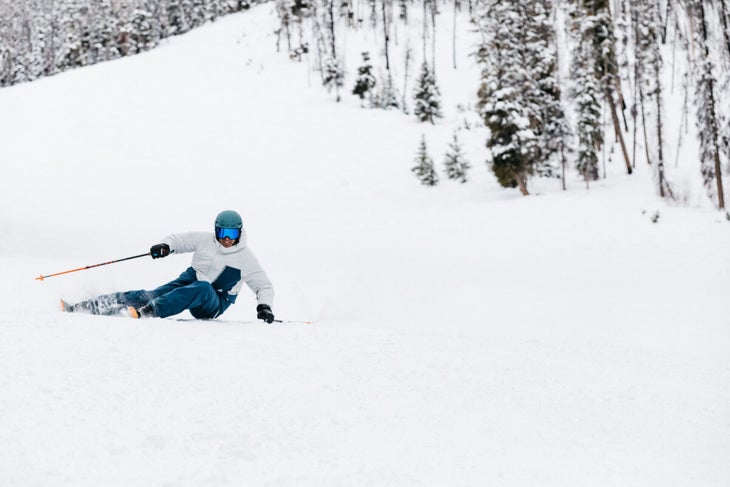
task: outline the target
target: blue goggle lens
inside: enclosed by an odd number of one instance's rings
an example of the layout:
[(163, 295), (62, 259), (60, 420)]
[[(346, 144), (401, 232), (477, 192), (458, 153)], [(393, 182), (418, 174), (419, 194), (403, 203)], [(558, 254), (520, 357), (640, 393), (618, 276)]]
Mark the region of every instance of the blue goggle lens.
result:
[(228, 238), (231, 240), (235, 240), (239, 238), (241, 234), (241, 230), (236, 228), (216, 228), (216, 238), (221, 239)]

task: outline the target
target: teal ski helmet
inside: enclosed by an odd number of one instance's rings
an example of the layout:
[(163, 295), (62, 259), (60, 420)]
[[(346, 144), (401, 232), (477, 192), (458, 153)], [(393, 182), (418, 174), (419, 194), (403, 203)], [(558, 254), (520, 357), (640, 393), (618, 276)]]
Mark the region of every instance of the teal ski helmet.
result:
[(230, 210), (225, 210), (218, 214), (215, 220), (215, 228), (216, 238), (220, 239), (227, 238), (237, 241), (240, 237), (242, 229), (242, 218), (237, 212)]

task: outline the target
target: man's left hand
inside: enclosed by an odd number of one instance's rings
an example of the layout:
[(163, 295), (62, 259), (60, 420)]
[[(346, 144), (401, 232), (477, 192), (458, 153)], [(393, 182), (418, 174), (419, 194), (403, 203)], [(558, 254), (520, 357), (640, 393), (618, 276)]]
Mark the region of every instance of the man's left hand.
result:
[(273, 322), (275, 318), (273, 313), (269, 305), (263, 304), (259, 304), (257, 307), (257, 318), (262, 320), (269, 324)]

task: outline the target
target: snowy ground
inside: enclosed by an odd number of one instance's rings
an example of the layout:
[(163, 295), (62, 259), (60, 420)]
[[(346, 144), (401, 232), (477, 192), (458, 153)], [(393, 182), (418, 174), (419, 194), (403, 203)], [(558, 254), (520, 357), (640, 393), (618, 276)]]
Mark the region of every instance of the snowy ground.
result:
[[(353, 98), (336, 105), (304, 67), (274, 53), (269, 5), (202, 28), (148, 53), (0, 91), (3, 163), (0, 199), (0, 485), (5, 486), (521, 486), (727, 486), (730, 482), (730, 304), (727, 298), (729, 228), (724, 215), (703, 207), (668, 207), (653, 196), (650, 171), (640, 164), (634, 176), (623, 176), (619, 161), (609, 165), (609, 178), (588, 190), (571, 176), (567, 193), (554, 181), (537, 182), (529, 199), (499, 188), (484, 166), (483, 129), (461, 132), (474, 169), (466, 186), (446, 181), (436, 188), (422, 188), (409, 171), (422, 132), (438, 164), (460, 119), (456, 103), (473, 103), (474, 68), (464, 56), (460, 76), (444, 72), (443, 83), (464, 83), (463, 91), (444, 89), (447, 118), (433, 128), (396, 113), (360, 109)], [(109, 291), (157, 286), (180, 273), (190, 262), (185, 254), (157, 261), (141, 259), (39, 281), (33, 277), (144, 252), (165, 233), (210, 228), (217, 212), (228, 207), (242, 212), (252, 247), (275, 284), (277, 318), (314, 320), (314, 324), (269, 326), (255, 321), (253, 298), (246, 293), (220, 320), (209, 322), (94, 317), (58, 313), (58, 297), (74, 300)]]

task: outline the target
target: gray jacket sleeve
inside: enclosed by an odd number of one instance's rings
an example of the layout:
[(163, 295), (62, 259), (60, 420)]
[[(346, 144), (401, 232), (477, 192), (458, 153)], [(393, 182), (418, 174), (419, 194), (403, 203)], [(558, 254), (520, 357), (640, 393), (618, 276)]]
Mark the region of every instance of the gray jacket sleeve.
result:
[(206, 238), (210, 238), (209, 234), (202, 232), (187, 232), (183, 233), (180, 233), (168, 235), (162, 239), (162, 243), (167, 243), (175, 253), (188, 253), (197, 250), (199, 243)]
[(258, 304), (266, 304), (273, 308), (273, 302), (274, 294), (273, 285), (264, 271), (261, 267), (257, 259), (251, 250), (246, 247), (244, 259), (245, 263), (245, 268), (243, 269), (244, 281), (256, 296)]

